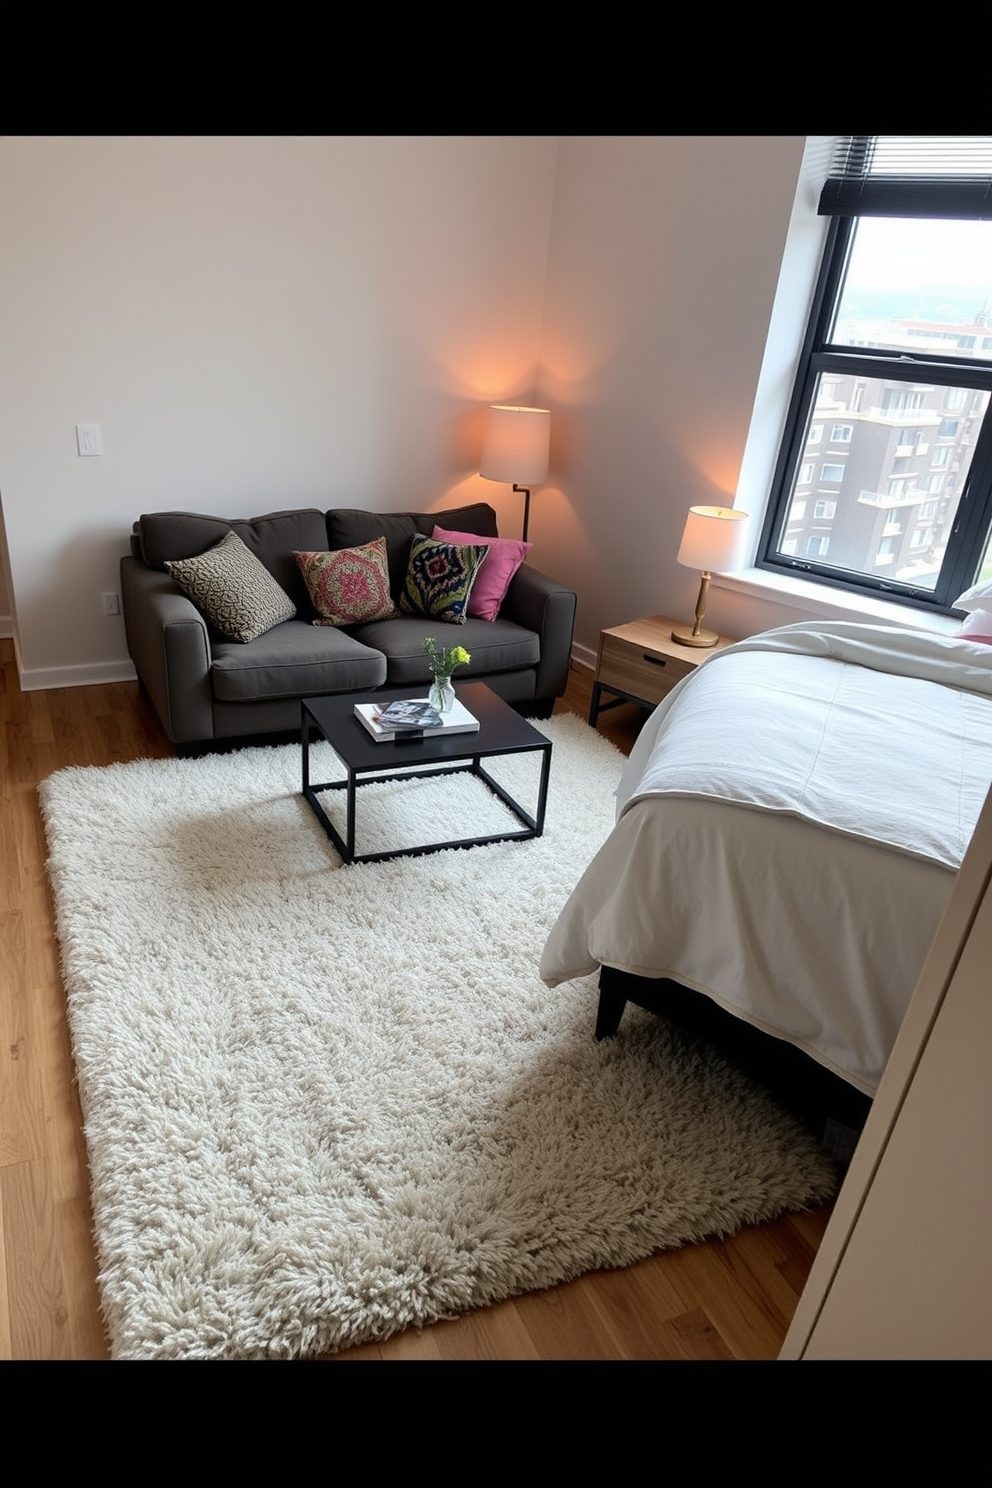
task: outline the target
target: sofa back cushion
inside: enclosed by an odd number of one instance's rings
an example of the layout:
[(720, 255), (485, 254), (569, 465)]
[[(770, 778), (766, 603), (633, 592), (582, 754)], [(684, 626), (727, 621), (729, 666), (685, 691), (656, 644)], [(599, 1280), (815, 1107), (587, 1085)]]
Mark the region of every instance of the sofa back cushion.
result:
[(398, 597), (407, 573), (412, 538), (418, 531), (430, 535), (435, 525), (490, 537), (498, 536), (495, 509), (483, 502), (432, 513), (406, 512), (377, 512), (359, 509), (334, 508), (325, 513), (314, 508), (288, 509), (249, 519), (219, 517), (176, 510), (143, 515), (135, 525), (137, 554), (150, 567), (163, 570), (165, 562), (197, 556), (215, 545), (229, 531), (234, 531), (254, 555), (259, 558), (303, 615), (313, 614), (311, 599), (293, 553), (359, 547), (385, 536), (391, 593)]
[(475, 534), (494, 537), (498, 536), (495, 510), (486, 503), (474, 503), (464, 507), (431, 513), (407, 512), (375, 512), (357, 509), (333, 509), (327, 512), (327, 545), (329, 549), (359, 547), (384, 535), (386, 542), (391, 594), (397, 596), (402, 592), (407, 574), (412, 540), (416, 533), (431, 534), (435, 524)]
[(317, 509), (291, 509), (248, 519), (227, 518), (184, 512), (166, 512), (143, 515), (137, 523), (140, 555), (148, 566), (162, 570), (166, 562), (194, 557), (213, 547), (230, 531), (235, 532), (253, 555), (259, 559), (302, 614), (310, 614), (310, 599), (302, 575), (294, 558), (294, 551), (324, 548), (326, 540), (325, 514)]

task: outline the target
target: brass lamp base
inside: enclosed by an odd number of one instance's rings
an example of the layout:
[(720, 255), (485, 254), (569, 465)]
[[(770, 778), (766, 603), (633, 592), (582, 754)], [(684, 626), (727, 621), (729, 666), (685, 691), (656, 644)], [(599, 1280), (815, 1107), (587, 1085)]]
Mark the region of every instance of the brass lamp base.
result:
[(696, 632), (689, 628), (672, 629), (671, 635), (672, 641), (685, 645), (700, 648), (709, 648), (715, 646), (720, 638), (718, 633), (703, 629)]
[(702, 628), (711, 576), (710, 570), (703, 570), (695, 613), (694, 626), (673, 628), (671, 634), (673, 641), (685, 645), (700, 648), (709, 648), (715, 646), (720, 639), (719, 634)]

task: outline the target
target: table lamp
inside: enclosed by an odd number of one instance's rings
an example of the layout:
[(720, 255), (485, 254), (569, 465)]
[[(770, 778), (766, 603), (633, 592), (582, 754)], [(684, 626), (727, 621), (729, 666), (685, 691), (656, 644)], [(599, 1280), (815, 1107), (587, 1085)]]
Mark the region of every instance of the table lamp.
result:
[(702, 628), (710, 579), (713, 572), (729, 572), (742, 566), (748, 514), (732, 508), (712, 506), (698, 506), (689, 508), (677, 557), (679, 564), (702, 571), (693, 627), (676, 627), (671, 632), (673, 641), (693, 647), (707, 648), (718, 644), (719, 634)]
[(525, 407), (496, 405), (490, 407), (479, 473), (483, 478), (512, 483), (513, 490), (525, 494), (522, 539), (527, 542), (529, 518), (530, 487), (545, 480), (549, 464), (550, 410)]

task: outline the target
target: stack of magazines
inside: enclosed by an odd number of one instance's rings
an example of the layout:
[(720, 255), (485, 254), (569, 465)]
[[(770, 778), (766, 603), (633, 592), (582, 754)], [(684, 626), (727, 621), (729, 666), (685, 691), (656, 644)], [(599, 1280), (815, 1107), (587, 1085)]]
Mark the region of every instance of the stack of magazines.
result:
[(443, 717), (429, 701), (417, 699), (392, 701), (386, 708), (375, 712), (375, 721), (383, 728), (391, 731), (412, 729), (419, 730), (442, 727)]
[(425, 698), (396, 700), (385, 706), (369, 703), (355, 703), (354, 708), (356, 717), (377, 740), (384, 741), (395, 739), (423, 737), (430, 734), (473, 732), (479, 730), (479, 721), (456, 699), (451, 711), (442, 715)]

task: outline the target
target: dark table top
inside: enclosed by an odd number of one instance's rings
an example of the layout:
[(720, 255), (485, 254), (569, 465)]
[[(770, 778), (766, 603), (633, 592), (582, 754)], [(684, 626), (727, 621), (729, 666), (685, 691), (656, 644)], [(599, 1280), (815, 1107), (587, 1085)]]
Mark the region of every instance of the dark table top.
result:
[(376, 741), (354, 714), (354, 704), (369, 702), (385, 705), (389, 701), (427, 695), (427, 685), (385, 689), (368, 692), (304, 698), (302, 704), (345, 765), (357, 771), (386, 769), (474, 757), (485, 757), (551, 747), (550, 741), (482, 682), (455, 682), (457, 699), (481, 722), (479, 731), (444, 735), (426, 735), (410, 740)]

